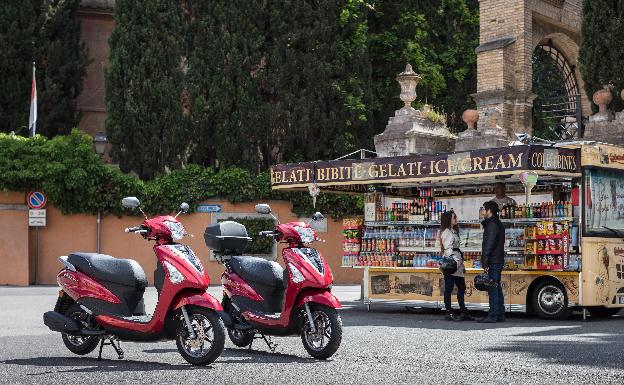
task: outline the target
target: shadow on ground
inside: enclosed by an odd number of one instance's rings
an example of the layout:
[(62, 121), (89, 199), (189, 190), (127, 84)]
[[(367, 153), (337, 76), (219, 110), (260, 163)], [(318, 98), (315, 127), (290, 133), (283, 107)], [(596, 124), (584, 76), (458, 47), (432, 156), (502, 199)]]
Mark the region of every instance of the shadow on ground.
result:
[(622, 322), (615, 319), (601, 322), (600, 328), (587, 327), (582, 330), (575, 328), (566, 327), (528, 333), (517, 334), (518, 337), (535, 337), (530, 340), (521, 340), (506, 342), (501, 346), (485, 349), (486, 352), (522, 353), (539, 360), (547, 360), (548, 364), (556, 363), (564, 365), (575, 365), (621, 369), (624, 361), (624, 336), (620, 333)]
[[(595, 318), (589, 317), (584, 321), (581, 313), (574, 313), (569, 319), (560, 321), (554, 320), (544, 320), (532, 315), (515, 312), (506, 314), (506, 322), (491, 324), (482, 324), (472, 321), (453, 322), (445, 320), (442, 311), (438, 309), (414, 308), (409, 309), (403, 305), (375, 303), (368, 312), (366, 306), (357, 300), (353, 302), (344, 302), (344, 309), (340, 311), (344, 326), (376, 326), (406, 328), (414, 328), (444, 330), (460, 330), (470, 331), (475, 330), (504, 329), (516, 327), (540, 328), (558, 326), (572, 326), (583, 327), (591, 325), (610, 325), (624, 329), (624, 315), (619, 315), (608, 318)], [(471, 311), (471, 315), (476, 319), (484, 318), (486, 313), (482, 311)]]

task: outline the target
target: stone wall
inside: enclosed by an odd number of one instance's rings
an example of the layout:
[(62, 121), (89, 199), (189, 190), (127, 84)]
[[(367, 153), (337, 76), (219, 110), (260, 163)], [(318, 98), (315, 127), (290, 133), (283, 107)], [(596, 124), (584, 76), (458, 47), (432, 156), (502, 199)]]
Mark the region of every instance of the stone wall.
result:
[[(35, 263), (36, 244), (35, 239), (36, 229), (28, 226), (28, 213), (24, 192), (0, 192), (0, 263), (3, 267), (0, 271), (0, 285), (27, 285), (35, 281), (35, 274), (37, 284), (55, 285), (57, 275), (61, 267), (57, 257), (76, 251), (96, 252), (97, 226), (96, 216), (83, 214), (77, 215), (64, 215), (51, 204), (47, 204), (47, 225), (39, 229), (39, 263)], [(124, 232), (124, 228), (139, 225), (143, 218), (137, 216), (126, 216), (120, 217), (109, 215), (101, 218), (100, 243), (100, 252), (118, 257), (134, 259), (142, 266), (150, 283), (153, 283), (153, 274), (157, 260), (152, 250), (153, 242), (149, 242), (138, 236)], [(342, 221), (335, 221), (327, 218), (327, 232), (320, 232), (319, 237), (327, 242), (317, 242), (312, 245), (323, 254), (331, 268), (336, 284), (347, 284), (360, 283), (362, 276), (362, 270), (342, 267)], [(203, 233), (206, 226), (212, 222), (215, 214), (205, 213), (194, 213), (180, 216), (181, 221), (189, 233), (195, 236), (191, 238), (185, 238), (181, 241), (190, 246), (203, 263), (213, 285), (219, 285), (223, 267), (210, 257), (210, 252), (204, 242)], [(254, 202), (233, 204), (226, 201), (212, 200), (204, 203), (221, 205), (222, 211), (219, 215), (255, 214)], [(270, 204), (275, 215), (284, 223), (298, 219), (292, 212), (292, 204), (284, 201), (271, 201)], [(276, 251), (277, 262), (283, 263), (279, 247)]]

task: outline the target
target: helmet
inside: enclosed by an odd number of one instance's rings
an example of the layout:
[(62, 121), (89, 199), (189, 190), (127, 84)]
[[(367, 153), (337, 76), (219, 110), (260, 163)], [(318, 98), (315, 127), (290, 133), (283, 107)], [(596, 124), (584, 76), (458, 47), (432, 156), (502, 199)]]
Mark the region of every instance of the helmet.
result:
[(477, 275), (474, 279), (474, 284), (476, 289), (482, 291), (487, 291), (491, 288), (496, 286), (496, 284), (495, 280), (485, 273), (484, 273)]

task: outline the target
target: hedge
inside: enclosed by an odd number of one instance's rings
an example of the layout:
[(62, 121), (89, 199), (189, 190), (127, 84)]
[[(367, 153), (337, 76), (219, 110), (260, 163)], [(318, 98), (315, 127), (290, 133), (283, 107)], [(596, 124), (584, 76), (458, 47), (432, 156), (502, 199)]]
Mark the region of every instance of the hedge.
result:
[(105, 164), (93, 150), (91, 136), (74, 129), (71, 134), (48, 139), (38, 135), (32, 138), (0, 133), (0, 189), (14, 191), (43, 190), (51, 203), (65, 214), (94, 214), (99, 211), (105, 214), (131, 214), (120, 205), (123, 196), (136, 196), (141, 200), (143, 209), (148, 213), (159, 214), (174, 212), (182, 201), (189, 202), (192, 211), (197, 203), (210, 199), (224, 199), (233, 203), (270, 200), (284, 200), (292, 202), (294, 214), (307, 217), (317, 210), (334, 218), (361, 214), (363, 209), (362, 197), (331, 194), (321, 194), (317, 199), (317, 208), (312, 208), (312, 200), (306, 192), (279, 192), (271, 190), (268, 171), (255, 175), (241, 168), (213, 169), (194, 164), (148, 181), (143, 181), (134, 176), (122, 173), (118, 168)]

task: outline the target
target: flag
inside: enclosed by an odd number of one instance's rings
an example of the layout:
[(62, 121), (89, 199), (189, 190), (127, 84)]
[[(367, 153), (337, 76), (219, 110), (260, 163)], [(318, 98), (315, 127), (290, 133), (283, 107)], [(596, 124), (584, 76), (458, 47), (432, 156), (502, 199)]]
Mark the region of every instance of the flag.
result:
[(37, 90), (36, 85), (35, 68), (35, 64), (33, 61), (33, 72), (31, 92), (30, 114), (29, 117), (29, 134), (32, 138), (36, 132), (37, 110)]

